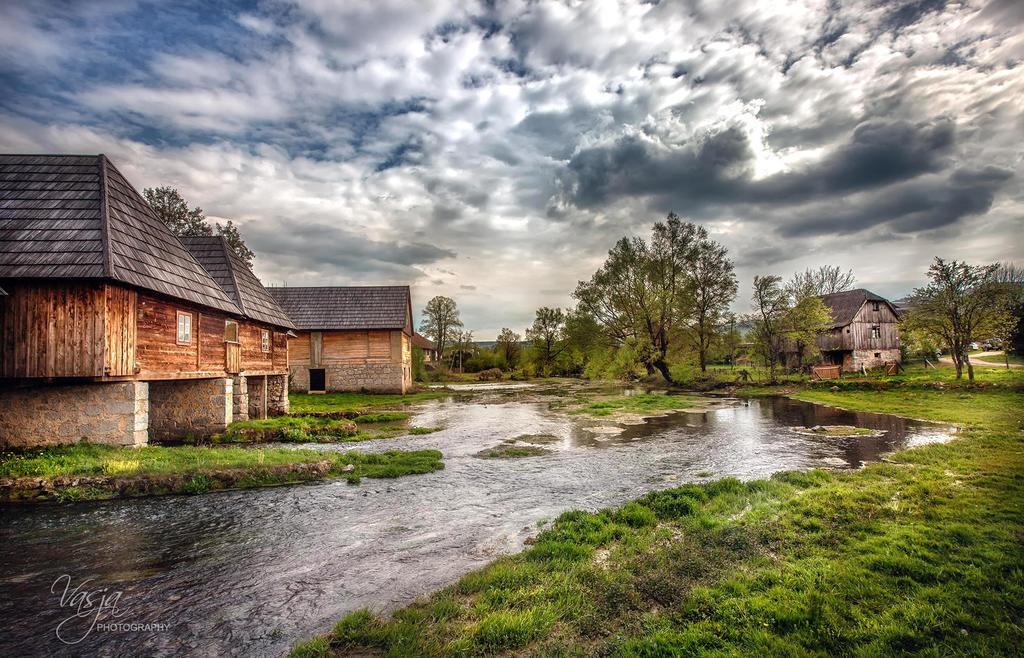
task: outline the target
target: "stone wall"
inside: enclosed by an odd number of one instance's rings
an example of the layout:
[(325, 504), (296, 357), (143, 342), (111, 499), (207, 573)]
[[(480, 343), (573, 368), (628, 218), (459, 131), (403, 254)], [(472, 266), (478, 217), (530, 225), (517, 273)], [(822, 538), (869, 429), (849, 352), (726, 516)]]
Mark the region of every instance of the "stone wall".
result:
[(252, 376), (246, 378), (248, 385), (248, 414), (249, 418), (258, 419), (266, 418), (268, 414), (267, 395), (267, 376)]
[(248, 378), (240, 376), (236, 376), (232, 378), (232, 421), (243, 421), (250, 419), (250, 411)]
[(165, 381), (150, 382), (150, 406), (149, 423), (151, 439), (176, 441), (188, 438), (205, 438), (223, 431), (233, 418), (233, 382), (231, 378)]
[(147, 382), (105, 382), (65, 385), (48, 385), (0, 390), (0, 447), (23, 447), (75, 443), (81, 441), (113, 445), (143, 445), (147, 443), (149, 390)]
[(288, 379), (288, 375), (271, 375), (266, 377), (267, 385), (267, 412), (268, 416), (276, 416), (289, 413), (290, 407)]
[[(363, 391), (389, 393), (405, 393), (408, 369), (400, 363), (378, 363), (376, 364), (353, 364), (324, 366), (327, 392), (354, 391)], [(291, 371), (291, 390), (298, 392), (309, 392), (309, 375), (307, 367), (292, 366)]]
[[(882, 367), (886, 362), (899, 362), (901, 358), (899, 349), (890, 349), (872, 350), (855, 350), (845, 355), (843, 365), (843, 370), (849, 372), (855, 372), (860, 371), (862, 366), (868, 368)], [(879, 354), (878, 358), (874, 355)]]

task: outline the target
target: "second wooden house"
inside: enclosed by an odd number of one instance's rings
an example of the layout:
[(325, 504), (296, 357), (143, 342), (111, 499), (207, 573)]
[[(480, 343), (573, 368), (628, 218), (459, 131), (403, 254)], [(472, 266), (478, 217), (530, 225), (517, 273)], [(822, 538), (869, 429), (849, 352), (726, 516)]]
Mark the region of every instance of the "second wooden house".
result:
[(290, 341), (290, 383), (292, 390), (304, 392), (353, 391), (404, 393), (412, 387), (412, 348), (413, 328), (410, 290), (408, 286), (374, 286), (370, 287), (272, 287), (267, 290), (295, 323), (298, 335)]

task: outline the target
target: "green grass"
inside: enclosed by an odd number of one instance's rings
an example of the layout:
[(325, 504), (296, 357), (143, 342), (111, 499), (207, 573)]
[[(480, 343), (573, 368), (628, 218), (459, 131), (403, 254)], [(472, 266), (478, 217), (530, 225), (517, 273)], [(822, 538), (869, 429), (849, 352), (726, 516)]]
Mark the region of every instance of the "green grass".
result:
[(407, 420), (412, 415), (406, 412), (385, 411), (381, 412), (366, 413), (355, 416), (352, 420), (358, 424), (372, 424), (392, 422), (398, 422)]
[(289, 393), (291, 414), (298, 415), (312, 413), (335, 413), (352, 412), (358, 415), (368, 415), (385, 409), (399, 407), (414, 402), (449, 397), (453, 394), (449, 391), (437, 390), (426, 390), (403, 395), (395, 394), (344, 393), (311, 394)]
[(828, 425), (826, 426), (803, 427), (793, 428), (796, 431), (803, 434), (808, 434), (817, 436), (832, 437), (870, 436), (883, 434), (880, 431), (871, 429), (845, 425)]
[(303, 416), (278, 416), (269, 418), (233, 422), (222, 434), (216, 435), (210, 440), (214, 443), (287, 442), (303, 443), (314, 442), (330, 442), (342, 440), (356, 436), (356, 424), (351, 420)]
[(470, 655), (610, 656), (769, 655), (806, 656), (855, 655), (1016, 655), (1024, 643), (1024, 510), (1024, 393), (1010, 389), (933, 389), (905, 386), (878, 390), (803, 390), (796, 397), (846, 407), (958, 423), (964, 428), (955, 441), (899, 452), (888, 461), (851, 472), (813, 470), (744, 483), (731, 478), (652, 493), (618, 509), (563, 514), (527, 551), (500, 560), (384, 619), (362, 610), (343, 618), (331, 633), (297, 648), (295, 655), (362, 655), (415, 656)]
[[(129, 448), (88, 444), (0, 452), (0, 479), (32, 478), (44, 480), (42, 489), (33, 482), (0, 487), (0, 500), (72, 500), (175, 493), (201, 493), (216, 489), (264, 486), (342, 476), (355, 484), (361, 477), (382, 478), (429, 472), (443, 468), (440, 452), (434, 450), (392, 451), (376, 454), (354, 452), (334, 453), (278, 448), (257, 449), (240, 447), (156, 446)], [(106, 478), (101, 482), (75, 483), (76, 478)]]
[(499, 445), (479, 451), (476, 456), (489, 459), (502, 459), (532, 457), (545, 455), (550, 453), (550, 450), (536, 446), (518, 446), (504, 443)]
[(706, 404), (707, 399), (691, 395), (675, 395), (640, 394), (634, 395), (611, 397), (587, 403), (576, 411), (589, 415), (601, 417), (621, 413), (637, 414), (654, 413), (683, 409), (698, 408)]

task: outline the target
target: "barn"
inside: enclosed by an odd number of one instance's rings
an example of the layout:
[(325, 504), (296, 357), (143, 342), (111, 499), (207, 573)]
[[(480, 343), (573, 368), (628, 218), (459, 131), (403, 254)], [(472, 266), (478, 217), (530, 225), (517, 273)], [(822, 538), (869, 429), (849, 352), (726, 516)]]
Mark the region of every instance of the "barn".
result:
[(295, 324), (297, 336), (290, 340), (290, 384), (293, 391), (303, 392), (358, 391), (404, 393), (412, 387), (412, 347), (413, 328), (410, 290), (408, 286), (369, 286), (365, 287), (272, 287), (267, 289)]
[[(233, 419), (287, 411), (288, 333), (293, 326), (246, 267), (215, 253), (218, 245), (194, 243), (191, 251), (162, 224), (140, 194), (105, 156), (0, 155), (0, 287), (8, 293), (0, 298), (0, 446), (26, 446), (86, 441), (120, 445), (142, 445), (151, 439), (176, 439), (207, 436), (223, 430)], [(193, 254), (194, 250), (217, 275), (216, 280)], [(255, 404), (249, 395), (249, 383), (256, 392)]]
[(816, 343), (821, 352), (824, 363), (841, 366), (843, 371), (849, 372), (860, 371), (862, 367), (871, 368), (900, 362), (899, 327), (899, 314), (893, 304), (884, 298), (864, 288), (821, 296), (822, 301), (832, 314), (832, 326), (818, 336)]

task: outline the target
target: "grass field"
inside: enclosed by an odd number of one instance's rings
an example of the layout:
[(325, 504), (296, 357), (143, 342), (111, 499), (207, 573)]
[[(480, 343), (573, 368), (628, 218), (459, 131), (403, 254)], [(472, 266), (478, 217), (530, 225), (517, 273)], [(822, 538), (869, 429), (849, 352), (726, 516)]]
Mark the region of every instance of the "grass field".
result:
[(794, 393), (800, 399), (846, 407), (958, 423), (964, 428), (956, 440), (897, 453), (891, 460), (853, 472), (809, 471), (745, 483), (730, 479), (653, 493), (615, 510), (565, 513), (523, 553), (503, 558), (385, 619), (361, 610), (342, 618), (331, 632), (295, 647), (294, 656), (358, 655), (417, 656), (518, 655), (528, 656), (851, 655), (1014, 655), (1024, 646), (1024, 474), (1024, 394), (1017, 388), (932, 388), (905, 380), (881, 389), (805, 389)]
[(290, 414), (297, 415), (316, 413), (336, 413), (351, 412), (357, 414), (368, 414), (387, 409), (399, 409), (404, 405), (420, 401), (450, 397), (453, 392), (442, 390), (426, 390), (404, 394), (338, 393), (314, 394), (292, 393), (288, 396), (290, 400)]
[[(53, 500), (62, 501), (176, 493), (197, 493), (226, 488), (250, 488), (341, 476), (354, 484), (364, 477), (392, 477), (429, 472), (443, 468), (440, 452), (432, 450), (408, 451), (390, 451), (378, 454), (348, 453), (323, 453), (309, 450), (261, 449), (236, 447), (154, 446), (127, 448), (89, 444), (0, 452), (0, 478), (16, 483), (0, 487), (0, 500)], [(31, 481), (17, 484), (22, 477)]]

